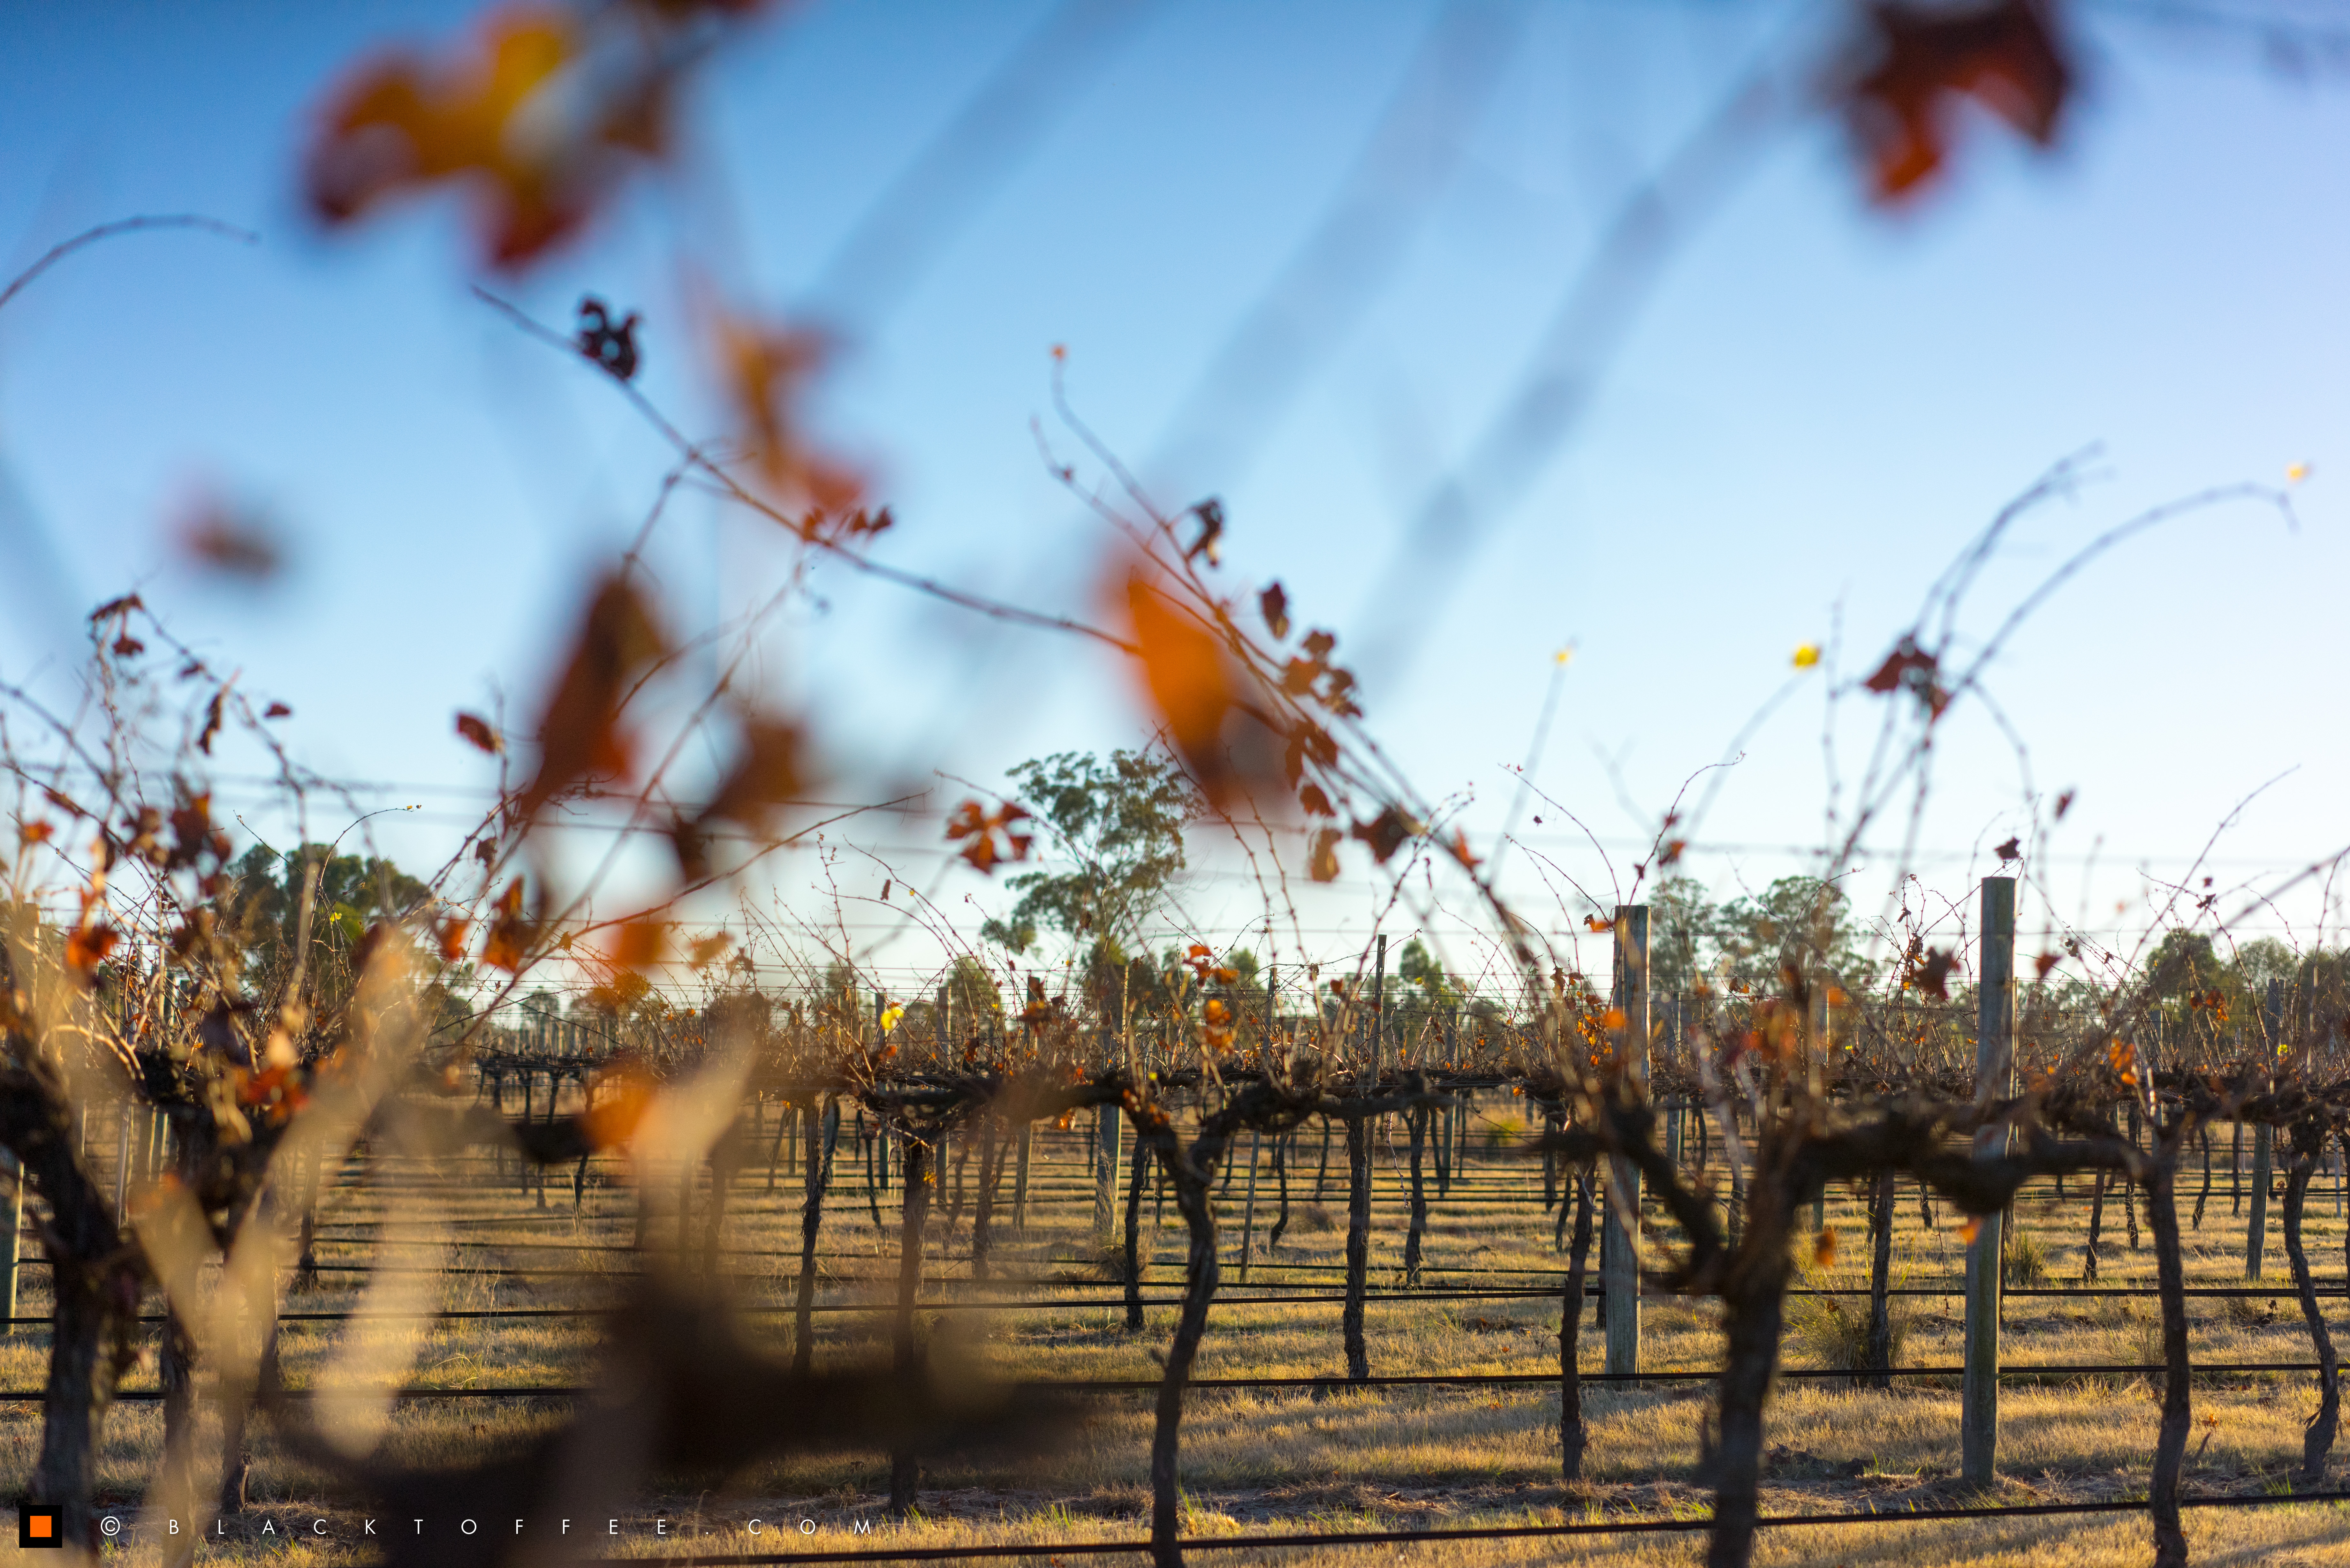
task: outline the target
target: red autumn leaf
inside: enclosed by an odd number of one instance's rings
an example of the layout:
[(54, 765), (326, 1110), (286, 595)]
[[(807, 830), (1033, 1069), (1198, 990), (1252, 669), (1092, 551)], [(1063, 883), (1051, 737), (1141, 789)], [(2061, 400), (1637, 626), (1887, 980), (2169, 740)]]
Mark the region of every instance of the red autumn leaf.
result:
[(2002, 864), (2021, 858), (2020, 836), (2012, 836), (1995, 847), (1994, 852)]
[(272, 701), (266, 707), (264, 713), (265, 720), (276, 720), (292, 716), (293, 711), (290, 706), (281, 701)]
[(1297, 787), (1308, 763), (1326, 769), (1335, 765), (1339, 756), (1337, 744), (1328, 732), (1309, 720), (1301, 719), (1289, 733), (1284, 755), (1284, 778), (1293, 788)]
[(1938, 680), (1939, 657), (1921, 649), (1911, 636), (1903, 636), (1876, 670), (1863, 683), (1865, 689), (1882, 695), (1906, 690), (1926, 705), (1933, 717), (1939, 718), (1950, 699)]
[(455, 963), (463, 958), (466, 941), (473, 922), (462, 919), (453, 919), (436, 922), (437, 949), (443, 962)]
[(2044, 952), (2035, 958), (2035, 979), (2044, 980), (2047, 975), (2062, 960), (2059, 954)]
[(583, 781), (625, 777), (632, 766), (629, 742), (619, 728), (620, 706), (637, 679), (663, 655), (666, 644), (645, 605), (623, 576), (608, 576), (588, 606), (568, 659), (537, 728), (541, 755), (537, 774), (516, 800), (521, 816), (533, 817), (548, 801)]
[(1368, 845), (1376, 860), (1383, 865), (1413, 833), (1413, 824), (1399, 810), (1390, 805), (1369, 823), (1357, 822), (1352, 827), (1352, 836)]
[(276, 538), (259, 520), (216, 504), (203, 505), (184, 525), (179, 537), (182, 547), (200, 566), (257, 582), (274, 577), (283, 566), (283, 552)]
[(225, 700), (231, 688), (224, 684), (215, 691), (207, 707), (206, 713), (197, 742), (200, 751), (208, 755), (212, 753), (213, 744), (223, 726)]
[(111, 645), (110, 651), (119, 659), (130, 659), (138, 657), (145, 651), (145, 644), (125, 631)]
[(457, 734), (485, 753), (495, 754), (504, 750), (503, 739), (487, 721), (471, 712), (460, 711), (455, 715), (454, 728)]
[[(965, 799), (951, 813), (945, 832), (949, 841), (968, 840), (959, 854), (977, 870), (991, 874), (995, 864), (1024, 860), (1032, 845), (1032, 836), (1013, 831), (1013, 825), (1027, 819), (1030, 814), (1017, 805), (1006, 803), (995, 812), (988, 813), (976, 799)], [(1000, 836), (1004, 847), (997, 847)]]
[(1904, 984), (1939, 1000), (1948, 1000), (1948, 980), (1955, 966), (1956, 957), (1952, 950), (1930, 950), (1911, 954), (1907, 961)]
[(1873, 196), (1889, 202), (1913, 192), (1939, 170), (1947, 157), (1954, 99), (1970, 96), (2041, 147), (2050, 145), (2070, 93), (2073, 76), (2052, 25), (2046, 0), (2002, 0), (1965, 8), (1879, 0), (1867, 12), (1869, 66), (1851, 81), (1845, 107), (1847, 119), (1869, 161)]
[(1286, 639), (1291, 625), (1285, 591), (1277, 580), (1263, 590), (1259, 597), (1260, 608), (1268, 629), (1276, 640)]
[(1315, 784), (1306, 783), (1298, 791), (1299, 805), (1310, 815), (1327, 818), (1336, 815), (1336, 811), (1325, 792)]
[(138, 594), (132, 593), (104, 602), (90, 613), (88, 620), (93, 625), (115, 616), (127, 617), (132, 611), (143, 610), (143, 601)]

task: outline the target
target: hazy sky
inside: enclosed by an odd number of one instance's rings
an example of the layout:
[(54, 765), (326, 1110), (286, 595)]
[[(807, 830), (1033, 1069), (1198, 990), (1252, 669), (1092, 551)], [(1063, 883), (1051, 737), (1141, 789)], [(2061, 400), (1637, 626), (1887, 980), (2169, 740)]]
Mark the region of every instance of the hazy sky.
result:
[[(1537, 775), (1626, 867), (1685, 777), (1722, 753), (1814, 639), (1865, 671), (1969, 537), (2054, 462), (2095, 448), (2096, 482), (2025, 520), (1987, 570), (1961, 626), (1983, 634), (2072, 548), (2148, 504), (2310, 464), (2293, 526), (2254, 504), (2192, 514), (2126, 546), (2055, 596), (2009, 647), (1990, 688), (2042, 794), (2078, 797), (2035, 877), (2064, 916), (2105, 929), (2144, 923), (2143, 867), (2175, 876), (2240, 799), (2281, 774), (2219, 846), (2220, 885), (2288, 869), (2350, 844), (2350, 750), (2333, 706), (2340, 651), (2350, 229), (2350, 76), (2287, 70), (2252, 31), (2158, 24), (2124, 6), (2075, 10), (2085, 88), (2050, 156), (1970, 113), (1951, 178), (1906, 212), (1871, 208), (1834, 120), (1805, 111), (1742, 137), (1721, 195), (1648, 266), (1586, 413), (1484, 536), (1405, 573), (1419, 657), (1371, 673), (1374, 727), (1429, 795), (1474, 791), (1471, 830), (1498, 828), (1561, 646), (1575, 648)], [(720, 61), (695, 103), (686, 173), (644, 182), (580, 244), (500, 289), (555, 322), (588, 290), (645, 311), (646, 389), (691, 431), (723, 429), (681, 319), (684, 262), (737, 302), (790, 314), (828, 274), (850, 339), (822, 397), (824, 425), (897, 510), (889, 559), (1041, 607), (1093, 611), (1105, 557), (1099, 529), (1050, 480), (1031, 427), (1074, 452), (1050, 410), (1048, 348), (1065, 343), (1076, 406), (1176, 504), (1221, 494), (1235, 592), (1280, 577), (1303, 619), (1355, 637), (1430, 486), (1470, 452), (1624, 202), (1752, 67), (1833, 28), (1841, 8), (1755, 4), (1213, 5), (1134, 7), (1047, 74), (1037, 144), (1000, 179), (957, 188), (942, 241), (840, 269), (843, 238), (1055, 8), (842, 1), (782, 14)], [(135, 585), (192, 641), (296, 711), (287, 738), (313, 763), (428, 809), (376, 826), (402, 863), (434, 861), (488, 776), (450, 728), (455, 707), (532, 707), (588, 575), (619, 550), (653, 500), (663, 452), (595, 375), (523, 338), (470, 296), (479, 275), (458, 203), (436, 196), (322, 237), (294, 200), (307, 119), (343, 67), (388, 41), (450, 47), (474, 5), (0, 6), (0, 258), (12, 272), (79, 228), (133, 213), (200, 212), (255, 231), (255, 246), (192, 234), (134, 235), (73, 258), (0, 313), (0, 675), (57, 680), (88, 605)], [(764, 690), (811, 718), (846, 792), (946, 773), (990, 784), (1023, 756), (1134, 743), (1143, 732), (1126, 673), (1074, 646), (826, 570), (762, 646)], [(1690, 867), (1725, 897), (1799, 867), (1821, 840), (1827, 785), (1817, 671), (1747, 746)], [(1496, 60), (1426, 205), (1399, 225), (1340, 230), (1322, 265), (1296, 270), (1384, 113), (1434, 47)], [(2016, 751), (1983, 710), (1948, 724), (1919, 871), (1956, 898), (2025, 820)], [(685, 504), (655, 553), (673, 621), (693, 630), (770, 594), (791, 558), (765, 524)], [(265, 510), (286, 532), (292, 569), (257, 591), (203, 579), (174, 553), (173, 519), (206, 491)], [(933, 818), (849, 831), (956, 909), (988, 885), (940, 861)], [(1287, 396), (1203, 377), (1305, 322), (1326, 333)], [(1330, 955), (1358, 946), (1375, 905), (1355, 879), (1303, 907), (1307, 947)], [(1253, 888), (1212, 856), (1189, 906), (1226, 930), (1252, 919)], [(1599, 858), (1550, 811), (1526, 841), (1607, 898)], [(2318, 904), (2306, 887), (2241, 928), (2311, 938)], [(1846, 777), (1866, 759), (1865, 701), (1835, 736)], [(1517, 850), (1512, 885), (1555, 923), (1584, 909), (1553, 907)], [(1855, 893), (1874, 912), (1892, 859), (1883, 838)], [(1222, 388), (1217, 440), (1196, 441), (1201, 387)], [(775, 878), (805, 908), (816, 867), (802, 857)], [(860, 898), (887, 873), (862, 860), (835, 873)], [(1409, 169), (1373, 160), (1372, 192), (1409, 189)], [(889, 917), (867, 903), (850, 919), (877, 939)]]

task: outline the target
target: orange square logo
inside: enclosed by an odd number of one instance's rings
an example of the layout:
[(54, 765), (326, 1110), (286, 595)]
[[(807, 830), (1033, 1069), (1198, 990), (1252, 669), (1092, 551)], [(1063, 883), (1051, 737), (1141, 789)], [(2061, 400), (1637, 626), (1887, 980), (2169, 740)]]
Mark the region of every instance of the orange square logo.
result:
[(47, 1548), (61, 1550), (63, 1546), (60, 1509), (50, 1505), (26, 1505), (19, 1511), (19, 1549)]

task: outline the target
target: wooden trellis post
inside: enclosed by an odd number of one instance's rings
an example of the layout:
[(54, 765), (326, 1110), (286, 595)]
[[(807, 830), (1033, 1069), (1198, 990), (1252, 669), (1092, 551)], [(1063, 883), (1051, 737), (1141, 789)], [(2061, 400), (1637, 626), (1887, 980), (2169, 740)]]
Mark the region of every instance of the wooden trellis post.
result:
[[(11, 1321), (16, 1317), (18, 1306), (20, 1269), (18, 1257), (23, 1220), (25, 1181), (14, 1156), (0, 1150), (0, 1175), (6, 1177), (10, 1192), (9, 1212), (10, 1218), (6, 1233), (7, 1250), (5, 1293), (0, 1293), (0, 1304), (5, 1304), (5, 1318)], [(0, 1323), (0, 1336), (11, 1335), (16, 1332), (13, 1321)]]
[(1116, 1105), (1104, 1105), (1097, 1110), (1094, 1163), (1094, 1235), (1097, 1247), (1107, 1248), (1113, 1242), (1122, 1116)]
[[(1998, 1383), (2003, 1225), (1997, 1212), (1975, 1219), (1975, 1236), (1967, 1254), (1961, 1426), (1961, 1478), (1972, 1486), (1988, 1488), (1995, 1482), (1998, 1443)], [(2015, 881), (2009, 877), (1986, 877), (1981, 886), (1979, 1011), (1974, 1096), (1979, 1106), (2015, 1094), (2014, 1003)], [(1978, 1158), (1998, 1158), (2008, 1152), (2009, 1132), (2004, 1126), (1978, 1131), (1973, 1148)]]
[[(1610, 1195), (1603, 1240), (1603, 1280), (1607, 1315), (1606, 1369), (1611, 1376), (1638, 1372), (1641, 1325), (1639, 1294), (1638, 1217), (1640, 1210), (1640, 1180), (1637, 1168), (1622, 1157), (1610, 1157)], [(1644, 1087), (1648, 1078), (1649, 1039), (1649, 909), (1638, 905), (1618, 907), (1615, 915), (1613, 1007), (1622, 1013), (1623, 1023), (1617, 1045), (1619, 1062), (1633, 1082)]]

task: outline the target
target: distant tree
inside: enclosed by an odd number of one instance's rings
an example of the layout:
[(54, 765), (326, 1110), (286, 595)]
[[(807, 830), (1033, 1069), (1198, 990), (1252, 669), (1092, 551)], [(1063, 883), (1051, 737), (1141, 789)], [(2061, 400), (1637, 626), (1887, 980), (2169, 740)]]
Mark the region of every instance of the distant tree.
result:
[(1033, 870), (1008, 878), (1019, 899), (1004, 918), (985, 922), (981, 936), (1016, 953), (1032, 948), (1040, 930), (1054, 930), (1075, 942), (1106, 938), (1122, 950), (1141, 950), (1140, 922), (1185, 867), (1182, 833), (1203, 807), (1191, 784), (1171, 763), (1145, 753), (1117, 751), (1105, 762), (1090, 754), (1060, 753), (1009, 769), (1019, 799), (1049, 831), (1056, 858), (1072, 862), (1070, 870)]
[(1716, 954), (1731, 977), (1755, 987), (1777, 987), (1789, 971), (1801, 977), (1823, 971), (1849, 990), (1866, 986), (1873, 977), (1874, 966), (1863, 956), (1848, 898), (1831, 883), (1805, 875), (1775, 879), (1758, 898), (1736, 899), (1722, 907), (1713, 925)]
[(384, 857), (331, 854), (331, 846), (312, 843), (286, 855), (257, 844), (231, 867), (231, 883), (223, 895), (224, 932), (242, 952), (245, 982), (257, 999), (269, 1002), (294, 973), (297, 941), (302, 940), (302, 906), (306, 881), (309, 883), (310, 914), (301, 967), (307, 993), (322, 1013), (338, 1009), (353, 979), (348, 961), (369, 927), (411, 917), (432, 901), (430, 888)]
[(1400, 980), (1419, 989), (1431, 1007), (1445, 1007), (1458, 1004), (1467, 989), (1459, 977), (1448, 974), (1433, 953), (1419, 938), (1414, 937), (1406, 942), (1398, 959), (1397, 971)]
[(1663, 879), (1649, 895), (1650, 921), (1649, 937), (1650, 985), (1659, 993), (1694, 991), (1716, 933), (1721, 916), (1709, 900), (1701, 882), (1684, 877)]

